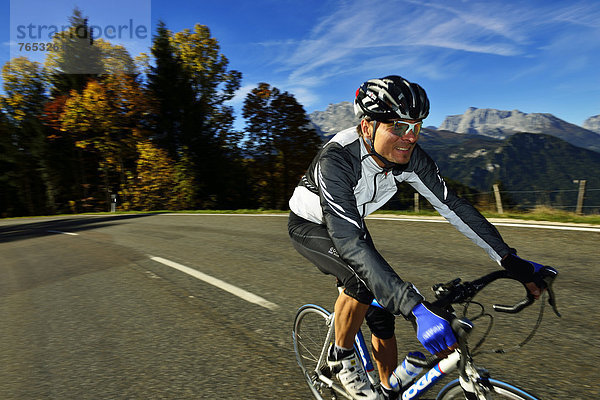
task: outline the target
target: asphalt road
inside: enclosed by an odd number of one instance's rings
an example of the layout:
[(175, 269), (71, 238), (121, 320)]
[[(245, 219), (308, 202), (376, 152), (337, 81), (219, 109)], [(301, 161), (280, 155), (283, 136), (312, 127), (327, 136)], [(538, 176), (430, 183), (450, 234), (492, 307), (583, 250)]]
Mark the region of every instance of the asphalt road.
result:
[[(88, 216), (0, 220), (0, 399), (311, 399), (297, 367), (291, 343), (291, 325), (297, 308), (304, 303), (317, 303), (331, 309), (335, 298), (334, 283), (296, 253), (289, 242), (284, 216), (126, 215), (118, 216)], [(600, 397), (597, 368), (600, 357), (598, 290), (600, 283), (599, 256), (600, 232), (498, 227), (509, 245), (517, 247), (521, 256), (557, 266), (561, 274), (555, 286), (563, 319), (556, 318), (546, 306), (544, 321), (532, 341), (521, 350), (506, 355), (484, 354), (475, 359), (498, 379), (508, 380), (547, 399), (590, 399)], [(373, 220), (367, 222), (379, 250), (406, 280), (413, 282), (431, 300), (430, 285), (460, 276), (467, 280), (497, 268), (481, 250), (445, 223)], [(519, 316), (498, 316), (487, 348), (510, 347), (525, 337), (533, 326), (539, 310), (537, 306)], [(518, 285), (497, 285), (482, 295), (482, 299), (503, 302), (520, 299), (522, 292)], [(396, 325), (402, 352), (421, 349), (408, 323), (399, 320)], [(175, 269), (172, 265), (184, 266), (203, 273), (202, 280)], [(261, 297), (260, 305), (252, 301), (248, 293)]]

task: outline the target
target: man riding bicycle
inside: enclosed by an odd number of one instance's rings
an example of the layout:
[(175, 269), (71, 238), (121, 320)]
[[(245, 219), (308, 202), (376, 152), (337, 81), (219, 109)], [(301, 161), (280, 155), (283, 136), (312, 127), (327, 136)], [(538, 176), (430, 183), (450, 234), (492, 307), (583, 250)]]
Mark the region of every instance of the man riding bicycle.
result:
[[(503, 240), (497, 229), (482, 216), (470, 203), (456, 195), (446, 184), (434, 162), (417, 143), (422, 124), (429, 112), (429, 102), (424, 88), (399, 76), (393, 75), (364, 82), (357, 91), (354, 103), (355, 114), (361, 119), (359, 126), (340, 131), (325, 145), (314, 159), (290, 199), (289, 235), (296, 250), (312, 262), (324, 273), (333, 275), (344, 288), (335, 304), (335, 342), (329, 350), (328, 364), (350, 395), (357, 399), (397, 398), (398, 394), (390, 389), (388, 378), (397, 365), (397, 346), (394, 331), (394, 316), (402, 316), (415, 324), (418, 339), (428, 351), (442, 357), (450, 353), (455, 346), (456, 340), (448, 322), (451, 316), (433, 308), (411, 283), (403, 281), (375, 248), (363, 219), (387, 202), (396, 193), (399, 182), (407, 182), (431, 203), (435, 209), (462, 233), (486, 251), (492, 259), (498, 262), (524, 283), (537, 299), (540, 295), (542, 286), (535, 273), (543, 266), (520, 258)], [(365, 318), (372, 333), (373, 355), (378, 367), (383, 391), (383, 396), (372, 387), (353, 349), (354, 338)], [(370, 306), (375, 297), (385, 310)]]

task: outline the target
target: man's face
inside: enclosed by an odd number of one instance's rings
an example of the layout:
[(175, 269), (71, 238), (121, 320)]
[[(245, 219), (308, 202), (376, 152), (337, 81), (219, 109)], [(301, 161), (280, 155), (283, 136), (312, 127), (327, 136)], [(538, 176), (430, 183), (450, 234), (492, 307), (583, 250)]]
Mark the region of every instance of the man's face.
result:
[[(420, 121), (402, 119), (392, 123), (378, 123), (374, 142), (375, 151), (389, 161), (399, 164), (404, 164), (408, 163), (419, 137)], [(363, 133), (366, 139), (372, 139), (373, 129), (373, 122), (368, 122), (364, 120), (360, 122), (363, 124)]]

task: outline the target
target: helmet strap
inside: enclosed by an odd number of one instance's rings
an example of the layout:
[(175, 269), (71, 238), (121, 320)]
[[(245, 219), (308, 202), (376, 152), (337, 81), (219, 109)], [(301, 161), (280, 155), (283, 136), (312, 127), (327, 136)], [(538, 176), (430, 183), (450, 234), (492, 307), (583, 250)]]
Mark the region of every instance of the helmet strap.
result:
[(376, 151), (374, 147), (375, 136), (377, 128), (379, 125), (379, 121), (373, 120), (373, 129), (371, 139), (365, 139), (369, 145), (370, 149), (369, 153), (362, 159), (368, 156), (374, 156), (380, 160), (384, 164), (383, 169), (386, 170), (390, 170), (398, 164), (391, 162), (378, 153)]

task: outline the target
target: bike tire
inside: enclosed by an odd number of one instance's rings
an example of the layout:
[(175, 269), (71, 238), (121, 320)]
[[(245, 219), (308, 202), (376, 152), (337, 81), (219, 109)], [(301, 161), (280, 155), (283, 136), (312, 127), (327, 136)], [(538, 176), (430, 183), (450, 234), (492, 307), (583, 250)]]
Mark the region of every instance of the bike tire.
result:
[[(494, 390), (490, 399), (527, 400), (540, 400), (539, 398), (511, 384), (493, 379), (489, 379), (489, 381)], [(441, 390), (435, 400), (464, 400), (465, 398), (463, 391), (457, 378), (449, 383)]]
[(323, 386), (317, 378), (318, 374), (317, 372), (322, 365), (319, 365), (319, 358), (324, 347), (329, 345), (325, 342), (329, 328), (328, 324), (330, 313), (322, 307), (314, 305), (305, 305), (299, 309), (295, 317), (292, 335), (293, 339), (294, 349), (298, 363), (302, 371), (308, 385), (315, 398), (319, 400), (323, 400), (329, 397), (330, 389)]

